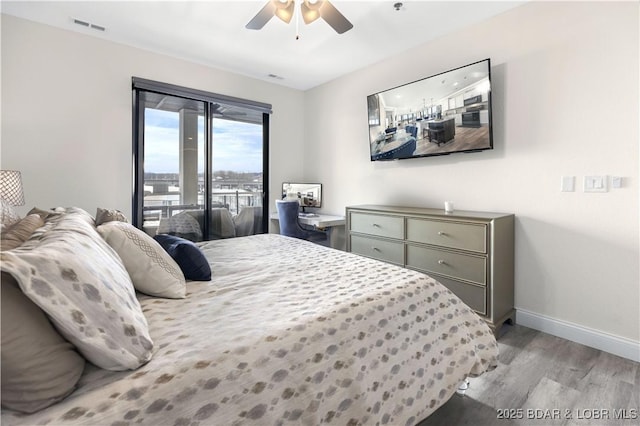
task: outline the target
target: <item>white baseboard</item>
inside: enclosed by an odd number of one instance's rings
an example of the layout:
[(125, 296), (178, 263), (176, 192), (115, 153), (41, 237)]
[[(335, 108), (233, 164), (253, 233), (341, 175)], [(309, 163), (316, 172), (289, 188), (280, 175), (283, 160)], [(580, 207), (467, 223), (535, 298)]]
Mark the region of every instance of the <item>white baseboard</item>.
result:
[(640, 362), (640, 342), (606, 333), (601, 331), (588, 328), (583, 326), (549, 317), (522, 309), (516, 309), (516, 323), (521, 325), (581, 344), (587, 346), (591, 347), (638, 362)]

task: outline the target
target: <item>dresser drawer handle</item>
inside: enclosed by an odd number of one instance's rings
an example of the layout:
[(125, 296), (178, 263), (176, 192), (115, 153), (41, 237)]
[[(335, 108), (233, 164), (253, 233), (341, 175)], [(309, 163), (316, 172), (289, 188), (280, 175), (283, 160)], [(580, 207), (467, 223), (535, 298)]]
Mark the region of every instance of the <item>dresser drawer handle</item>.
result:
[(376, 247), (372, 247), (372, 250), (377, 252), (381, 252), (381, 251), (380, 249)]
[(380, 228), (380, 225), (376, 223), (374, 223), (370, 226), (377, 228)]
[(438, 264), (441, 265), (447, 265), (447, 264), (444, 260), (440, 259), (439, 261), (438, 259)]
[(438, 235), (442, 236), (446, 236), (448, 234), (444, 233), (446, 232), (440, 231), (439, 230)]

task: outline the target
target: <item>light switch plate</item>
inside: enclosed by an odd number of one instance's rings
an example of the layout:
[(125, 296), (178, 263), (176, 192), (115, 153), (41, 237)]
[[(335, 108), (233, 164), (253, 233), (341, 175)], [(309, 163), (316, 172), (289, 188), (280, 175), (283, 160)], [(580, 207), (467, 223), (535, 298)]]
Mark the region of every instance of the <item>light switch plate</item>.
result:
[(584, 192), (608, 192), (608, 188), (607, 181), (608, 181), (607, 176), (584, 176)]
[(575, 176), (562, 176), (561, 181), (561, 191), (564, 192), (574, 192), (575, 190)]
[(622, 180), (623, 178), (619, 176), (611, 176), (611, 187), (614, 188), (621, 188), (622, 186)]

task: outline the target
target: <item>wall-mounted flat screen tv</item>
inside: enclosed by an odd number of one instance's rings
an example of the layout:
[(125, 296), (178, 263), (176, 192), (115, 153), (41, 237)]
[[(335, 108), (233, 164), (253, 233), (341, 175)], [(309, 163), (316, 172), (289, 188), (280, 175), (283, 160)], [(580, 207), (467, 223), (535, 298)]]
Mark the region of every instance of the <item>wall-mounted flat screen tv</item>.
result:
[(367, 96), (370, 152), (372, 161), (414, 158), (493, 149), (490, 58), (480, 61), (374, 94)]

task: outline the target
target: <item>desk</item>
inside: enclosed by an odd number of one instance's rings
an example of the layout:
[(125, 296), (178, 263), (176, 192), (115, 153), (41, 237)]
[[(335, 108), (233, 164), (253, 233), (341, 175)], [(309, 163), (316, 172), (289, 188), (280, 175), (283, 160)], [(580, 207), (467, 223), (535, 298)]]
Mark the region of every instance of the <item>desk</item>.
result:
[[(345, 250), (345, 239), (344, 228), (346, 221), (345, 216), (319, 214), (315, 216), (299, 217), (299, 222), (304, 225), (311, 226), (317, 229), (327, 232), (327, 235), (330, 247), (341, 250)], [(270, 219), (273, 225), (277, 226), (277, 229), (273, 231), (279, 233), (279, 218), (277, 213), (270, 213)]]

